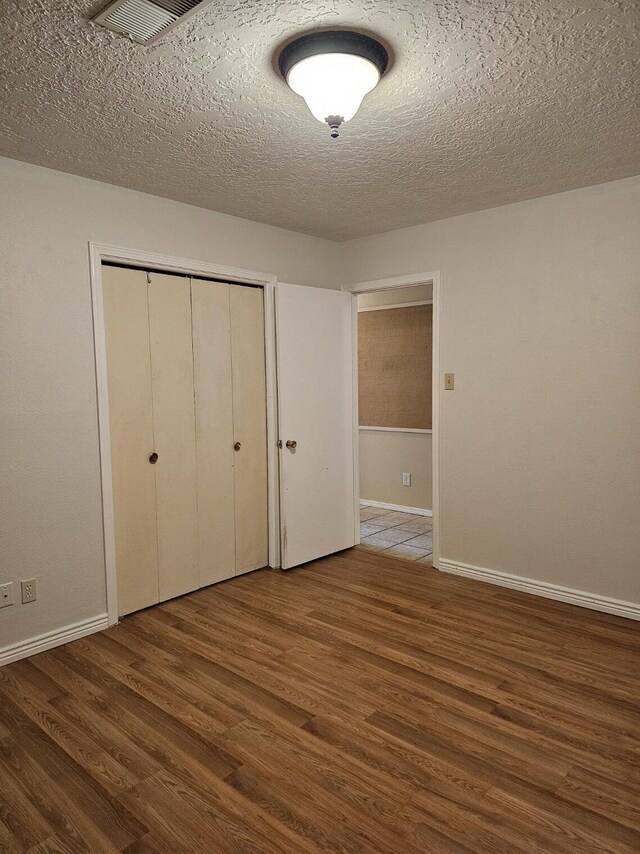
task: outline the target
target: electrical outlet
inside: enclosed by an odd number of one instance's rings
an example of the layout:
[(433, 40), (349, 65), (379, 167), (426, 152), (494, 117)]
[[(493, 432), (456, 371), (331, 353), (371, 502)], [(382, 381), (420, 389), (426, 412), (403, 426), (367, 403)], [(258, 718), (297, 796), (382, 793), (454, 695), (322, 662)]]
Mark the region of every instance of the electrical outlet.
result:
[(409, 473), (403, 473), (402, 478), (403, 486), (410, 486), (411, 484), (411, 474)]
[(35, 601), (37, 597), (37, 582), (35, 578), (21, 581), (22, 604), (26, 604)]
[(6, 607), (14, 604), (13, 593), (13, 582), (8, 582), (6, 583), (0, 584), (0, 608)]
[(445, 385), (445, 390), (454, 390), (454, 373), (444, 373)]

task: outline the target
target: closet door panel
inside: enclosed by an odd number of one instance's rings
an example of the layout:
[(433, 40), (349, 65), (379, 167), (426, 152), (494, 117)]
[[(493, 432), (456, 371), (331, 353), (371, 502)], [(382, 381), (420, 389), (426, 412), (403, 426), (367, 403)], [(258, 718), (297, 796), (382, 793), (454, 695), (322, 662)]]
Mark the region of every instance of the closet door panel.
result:
[(268, 553), (266, 410), (263, 290), (259, 288), (230, 286), (234, 441), (241, 444), (240, 450), (234, 452), (236, 575), (268, 565)]
[(107, 266), (102, 267), (104, 322), (106, 340), (116, 562), (118, 597), (118, 611), (121, 616), (159, 602), (157, 560), (155, 471), (147, 460), (154, 447), (146, 272)]
[(192, 279), (192, 302), (194, 379), (196, 412), (197, 489), (200, 586), (205, 586), (235, 575), (234, 453), (233, 442), (231, 341), (230, 322), (230, 285), (208, 281)]
[(153, 417), (157, 461), (154, 467), (156, 476), (159, 595), (161, 601), (189, 592), (199, 586), (197, 514), (196, 457), (190, 281), (184, 277), (153, 273), (148, 288), (151, 354)]

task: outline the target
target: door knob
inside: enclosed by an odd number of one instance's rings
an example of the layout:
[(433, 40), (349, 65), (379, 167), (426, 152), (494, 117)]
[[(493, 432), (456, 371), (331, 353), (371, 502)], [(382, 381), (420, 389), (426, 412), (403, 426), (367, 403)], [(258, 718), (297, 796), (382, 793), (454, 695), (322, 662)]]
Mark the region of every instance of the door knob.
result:
[(295, 450), (297, 447), (297, 441), (295, 440), (287, 440), (286, 445), (287, 448), (291, 450)]
[(238, 441), (234, 443), (234, 449), (235, 451), (239, 451), (241, 448), (241, 443)]
[(149, 457), (149, 461), (152, 465), (156, 463), (158, 459), (158, 455), (156, 452), (152, 452)]

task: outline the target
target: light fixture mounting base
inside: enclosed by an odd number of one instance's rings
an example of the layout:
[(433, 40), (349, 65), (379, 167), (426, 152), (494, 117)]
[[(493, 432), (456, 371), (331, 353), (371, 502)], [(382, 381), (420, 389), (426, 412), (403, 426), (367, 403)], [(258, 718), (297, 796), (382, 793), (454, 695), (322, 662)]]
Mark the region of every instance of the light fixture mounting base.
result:
[(278, 63), (281, 74), (286, 79), (289, 72), (295, 64), (308, 57), (325, 53), (334, 53), (353, 54), (367, 59), (375, 65), (382, 77), (387, 68), (389, 60), (388, 52), (382, 44), (374, 38), (355, 31), (347, 30), (324, 30), (306, 34), (295, 39), (286, 45), (279, 54)]

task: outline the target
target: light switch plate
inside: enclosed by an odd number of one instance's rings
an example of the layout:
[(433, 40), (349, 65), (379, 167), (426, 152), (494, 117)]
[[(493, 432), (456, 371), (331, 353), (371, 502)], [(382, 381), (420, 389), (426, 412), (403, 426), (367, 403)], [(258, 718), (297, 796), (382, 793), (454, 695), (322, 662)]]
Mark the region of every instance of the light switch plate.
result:
[(411, 474), (409, 473), (403, 473), (402, 478), (403, 486), (410, 486), (411, 484)]
[(444, 376), (445, 383), (444, 384), (445, 390), (454, 390), (454, 373), (445, 373)]

